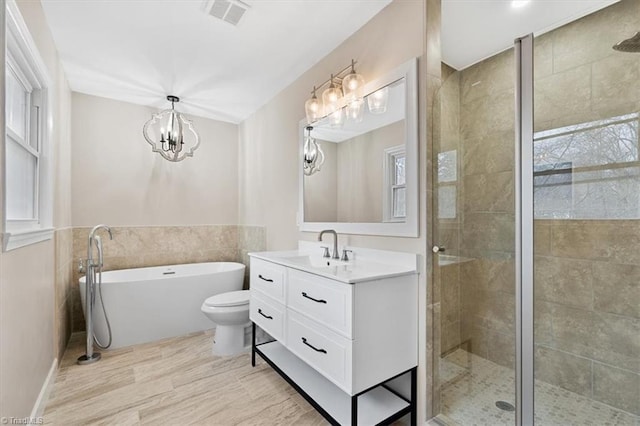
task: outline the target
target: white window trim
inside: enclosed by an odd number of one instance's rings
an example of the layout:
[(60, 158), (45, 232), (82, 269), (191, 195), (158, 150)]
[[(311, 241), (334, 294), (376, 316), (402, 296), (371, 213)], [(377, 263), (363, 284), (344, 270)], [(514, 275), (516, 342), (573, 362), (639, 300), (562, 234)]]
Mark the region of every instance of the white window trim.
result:
[[(29, 221), (7, 221), (6, 198), (3, 204), (4, 211), (3, 216), (2, 231), (3, 250), (7, 251), (48, 240), (53, 237), (53, 190), (52, 186), (53, 170), (51, 142), (52, 124), (52, 108), (50, 92), (52, 87), (50, 75), (22, 16), (14, 0), (6, 0), (6, 50), (5, 55), (15, 62), (33, 87), (40, 91), (42, 106), (40, 133), (40, 162), (38, 213), (39, 222)], [(3, 193), (6, 197), (6, 180), (3, 175)], [(7, 134), (6, 122), (2, 133)], [(6, 149), (4, 142), (0, 149)], [(6, 161), (6, 156), (2, 155), (3, 161)], [(4, 163), (2, 169), (6, 170)]]
[(383, 168), (383, 193), (382, 197), (383, 211), (383, 222), (387, 223), (398, 222), (403, 222), (406, 220), (406, 216), (400, 217), (394, 216), (393, 195), (393, 188), (402, 187), (406, 188), (406, 175), (405, 177), (405, 185), (394, 185), (395, 162), (394, 160), (396, 156), (403, 155), (406, 157), (406, 152), (404, 144), (384, 149)]

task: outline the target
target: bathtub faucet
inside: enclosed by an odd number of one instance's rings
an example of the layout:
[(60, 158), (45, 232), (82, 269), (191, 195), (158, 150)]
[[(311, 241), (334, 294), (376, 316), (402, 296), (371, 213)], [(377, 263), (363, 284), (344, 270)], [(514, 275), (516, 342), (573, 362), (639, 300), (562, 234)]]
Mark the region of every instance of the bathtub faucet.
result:
[[(91, 231), (89, 235), (88, 241), (87, 264), (87, 268), (92, 268), (90, 267), (96, 266), (100, 268), (103, 266), (103, 253), (101, 237), (95, 235), (97, 231), (101, 229), (105, 229), (108, 233), (111, 240), (113, 239), (112, 232), (110, 227), (104, 224), (101, 224), (94, 227)], [(95, 263), (93, 259), (93, 245), (95, 245), (97, 249), (98, 253), (98, 263)]]
[[(103, 264), (103, 251), (102, 240), (100, 236), (95, 234), (102, 228), (108, 232), (110, 239), (114, 239), (110, 227), (101, 223), (94, 227), (91, 231), (89, 235), (88, 241), (85, 282), (85, 310), (84, 308), (86, 331), (86, 353), (78, 358), (77, 362), (82, 365), (89, 364), (98, 361), (101, 357), (100, 353), (94, 352), (93, 347), (94, 340), (98, 347), (105, 349), (110, 346), (112, 339), (111, 330), (104, 306), (104, 301), (102, 298), (101, 275)], [(109, 341), (106, 345), (102, 345), (97, 339), (94, 334), (93, 323), (93, 311), (97, 290), (99, 293), (100, 301), (109, 333)], [(98, 252), (98, 260), (94, 262), (93, 253), (94, 244)]]

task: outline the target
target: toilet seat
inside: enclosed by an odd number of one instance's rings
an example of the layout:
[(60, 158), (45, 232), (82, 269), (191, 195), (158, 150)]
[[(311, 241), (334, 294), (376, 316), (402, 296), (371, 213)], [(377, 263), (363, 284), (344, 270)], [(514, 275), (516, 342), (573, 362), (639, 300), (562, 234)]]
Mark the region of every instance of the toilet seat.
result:
[(250, 290), (241, 290), (239, 291), (233, 291), (219, 294), (212, 296), (208, 298), (204, 301), (204, 305), (210, 307), (229, 307), (247, 305), (249, 304)]

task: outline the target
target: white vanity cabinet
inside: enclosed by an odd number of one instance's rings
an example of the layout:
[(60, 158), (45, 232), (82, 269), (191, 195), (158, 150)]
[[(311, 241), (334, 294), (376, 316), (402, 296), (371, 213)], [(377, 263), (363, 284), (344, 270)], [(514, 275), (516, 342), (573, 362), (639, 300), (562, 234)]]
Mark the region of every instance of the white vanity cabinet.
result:
[[(409, 268), (406, 273), (396, 271), (392, 276), (375, 275), (371, 278), (353, 273), (358, 267), (340, 262), (333, 268), (299, 268), (264, 253), (251, 256), (251, 281), (250, 318), (254, 325), (254, 344), (252, 350), (252, 364), (257, 353), (272, 366), (333, 424), (371, 424), (390, 423), (410, 412), (415, 422), (415, 388), (418, 351), (417, 344), (417, 315), (418, 303), (417, 274)], [(410, 374), (412, 384), (412, 397), (406, 399), (387, 386), (384, 382), (403, 374)], [(255, 326), (260, 327), (276, 340), (255, 345)]]

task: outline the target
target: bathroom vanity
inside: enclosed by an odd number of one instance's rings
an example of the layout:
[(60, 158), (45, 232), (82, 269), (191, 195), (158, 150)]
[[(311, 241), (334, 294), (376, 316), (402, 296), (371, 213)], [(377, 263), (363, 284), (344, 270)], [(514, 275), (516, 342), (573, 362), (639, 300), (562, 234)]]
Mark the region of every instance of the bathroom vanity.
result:
[[(417, 255), (355, 248), (352, 259), (344, 261), (322, 257), (322, 250), (315, 248), (295, 251), (251, 253), (251, 285), (250, 316), (253, 326), (252, 366), (258, 353), (332, 424), (355, 425), (389, 424), (411, 412), (412, 424), (416, 422), (417, 327), (418, 293)], [(406, 374), (410, 379), (409, 397), (390, 387), (388, 382)], [(274, 340), (256, 345), (256, 325), (268, 333)]]

